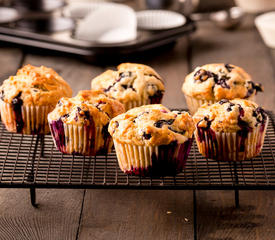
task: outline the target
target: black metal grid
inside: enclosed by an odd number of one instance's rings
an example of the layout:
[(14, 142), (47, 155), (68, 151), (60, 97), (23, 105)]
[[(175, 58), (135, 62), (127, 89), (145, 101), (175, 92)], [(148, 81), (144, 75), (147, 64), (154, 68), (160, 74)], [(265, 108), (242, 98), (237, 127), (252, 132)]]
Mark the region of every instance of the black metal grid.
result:
[(200, 155), (194, 142), (185, 168), (183, 172), (174, 177), (151, 178), (149, 177), (144, 178), (125, 175), (118, 167), (115, 151), (106, 156), (88, 157), (64, 155), (56, 150), (50, 135), (42, 137), (8, 133), (2, 123), (0, 126), (0, 187), (24, 187), (57, 188), (110, 188), (133, 189), (245, 189), (275, 189), (275, 142), (274, 113), (268, 112), (270, 119), (262, 153), (254, 159), (236, 163), (230, 162), (217, 162), (213, 160), (207, 159)]

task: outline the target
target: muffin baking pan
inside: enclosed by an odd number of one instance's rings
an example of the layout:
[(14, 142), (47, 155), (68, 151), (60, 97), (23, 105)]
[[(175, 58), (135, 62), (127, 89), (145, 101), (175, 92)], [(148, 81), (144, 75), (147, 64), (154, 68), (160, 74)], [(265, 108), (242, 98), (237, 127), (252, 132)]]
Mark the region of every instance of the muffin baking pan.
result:
[(135, 40), (127, 42), (115, 44), (101, 44), (89, 41), (78, 40), (74, 38), (75, 23), (73, 19), (62, 17), (52, 16), (44, 17), (38, 17), (32, 20), (28, 19), (18, 20), (14, 22), (0, 25), (0, 41), (12, 43), (17, 45), (28, 46), (45, 49), (74, 54), (82, 56), (107, 55), (127, 55), (143, 51), (164, 45), (174, 41), (183, 36), (194, 31), (196, 28), (195, 24), (192, 20), (188, 19), (184, 25), (176, 28), (158, 31), (138, 30), (137, 37)]

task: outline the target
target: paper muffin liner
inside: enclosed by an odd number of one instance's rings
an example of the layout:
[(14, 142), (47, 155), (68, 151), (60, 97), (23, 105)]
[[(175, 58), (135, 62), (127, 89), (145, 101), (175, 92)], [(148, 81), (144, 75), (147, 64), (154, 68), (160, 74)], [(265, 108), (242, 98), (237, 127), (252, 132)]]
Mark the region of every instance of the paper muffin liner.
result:
[(27, 134), (45, 134), (49, 133), (49, 129), (47, 117), (48, 113), (52, 111), (54, 107), (48, 106), (23, 106), (25, 105), (14, 107), (14, 105), (9, 103), (5, 103), (4, 101), (0, 100), (0, 105), (1, 117), (2, 121), (5, 125), (7, 130), (11, 132)]
[(157, 104), (161, 103), (163, 95), (156, 95), (158, 96), (154, 96), (147, 98), (149, 99), (144, 99), (144, 98), (138, 101), (129, 101), (125, 103), (124, 102), (125, 111), (129, 111), (128, 110), (133, 108), (138, 107), (145, 105), (152, 104)]
[(186, 163), (187, 158), (190, 151), (193, 139), (189, 139), (185, 142), (181, 144), (177, 144), (176, 142), (173, 142), (168, 145), (152, 146), (142, 146), (124, 143), (120, 143), (120, 142), (114, 139), (114, 144), (120, 169), (125, 173), (129, 175), (146, 176), (166, 176), (168, 175), (173, 176), (182, 171)]
[(85, 125), (79, 126), (75, 124), (65, 124), (61, 119), (56, 121), (50, 121), (49, 123), (51, 132), (56, 148), (61, 152), (65, 154), (69, 154), (84, 155), (89, 156), (102, 155), (106, 154), (110, 152), (113, 144), (112, 138), (104, 127), (94, 127), (94, 125), (86, 126)]
[[(189, 96), (185, 94), (184, 96), (185, 96), (186, 101), (190, 114), (193, 115), (195, 114), (199, 107), (206, 103), (211, 105), (219, 101), (215, 100), (209, 100), (197, 99), (193, 97)], [(245, 99), (253, 101), (255, 100), (255, 95), (254, 95), (251, 96)]]
[(195, 114), (199, 107), (204, 104), (206, 103), (213, 104), (217, 101), (213, 100), (207, 100), (197, 99), (193, 97), (191, 97), (187, 95), (185, 95), (186, 102), (190, 113), (191, 115)]
[(240, 132), (225, 133), (213, 131), (212, 129), (207, 129), (197, 128), (195, 132), (195, 136), (198, 148), (200, 153), (207, 158), (213, 159), (219, 161), (241, 161), (252, 158), (256, 156), (261, 152), (268, 123), (268, 117), (265, 122), (259, 125), (247, 134)]

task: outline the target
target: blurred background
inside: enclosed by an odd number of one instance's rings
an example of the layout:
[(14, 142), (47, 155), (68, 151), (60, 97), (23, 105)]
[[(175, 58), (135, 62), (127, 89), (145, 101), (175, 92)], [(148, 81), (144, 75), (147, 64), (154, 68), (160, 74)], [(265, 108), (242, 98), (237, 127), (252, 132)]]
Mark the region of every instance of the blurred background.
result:
[[(0, 41), (31, 48), (41, 49), (77, 55), (92, 60), (102, 57), (110, 59), (116, 54), (116, 59), (154, 49), (175, 42), (182, 37), (196, 31), (199, 22), (210, 22), (216, 27), (225, 31), (234, 31), (241, 26), (254, 27), (254, 21), (255, 17), (275, 8), (275, 1), (269, 0), (164, 0), (118, 0), (114, 1), (92, 0), (0, 0)], [(270, 30), (271, 26), (275, 21), (274, 13), (256, 24), (266, 44), (270, 47), (275, 47), (275, 30)]]

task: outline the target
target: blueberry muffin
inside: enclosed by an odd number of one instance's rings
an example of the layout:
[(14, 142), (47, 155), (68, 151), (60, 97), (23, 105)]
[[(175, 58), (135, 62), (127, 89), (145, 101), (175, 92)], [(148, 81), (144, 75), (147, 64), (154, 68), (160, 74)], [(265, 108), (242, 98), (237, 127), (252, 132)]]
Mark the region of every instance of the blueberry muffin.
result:
[(11, 76), (6, 80), (5, 80), (0, 88), (0, 107), (2, 120), (8, 131), (26, 134), (45, 134), (49, 133), (49, 128), (47, 118), (48, 113), (52, 111), (58, 101), (62, 97), (71, 97), (72, 91), (70, 87), (53, 69), (42, 66), (38, 67), (27, 65), (18, 70), (15, 76)]
[(155, 104), (153, 105), (147, 105), (131, 109), (125, 113), (118, 116), (111, 120), (109, 127), (109, 133), (112, 135), (119, 164), (122, 171), (130, 175), (147, 176), (145, 175), (157, 176), (174, 175), (182, 171), (185, 164), (192, 144), (195, 127), (194, 123), (191, 117), (187, 112), (171, 111), (162, 105)]
[(140, 64), (128, 63), (123, 63), (118, 66), (116, 71), (108, 70), (92, 80), (91, 85), (92, 89), (101, 90), (105, 92), (109, 96), (114, 98), (118, 100), (124, 104), (126, 110), (136, 107), (148, 104), (156, 104), (161, 102), (164, 92), (164, 86), (161, 77), (151, 67), (144, 65)]
[(109, 97), (105, 94), (99, 91), (83, 90), (78, 93), (74, 98), (61, 98), (57, 104), (55, 109), (48, 115), (48, 119), (54, 142), (59, 151), (66, 154), (93, 155), (105, 154), (110, 152), (112, 145), (113, 145), (111, 137), (108, 132), (108, 127), (110, 119), (124, 112), (124, 106), (118, 101)]
[(255, 103), (251, 101), (242, 99), (237, 99), (231, 100), (223, 99), (212, 105), (206, 104), (199, 108), (193, 117), (196, 124), (196, 129), (195, 134), (196, 140), (200, 153), (206, 157), (220, 161), (240, 161), (252, 158), (258, 155), (261, 151), (263, 144), (268, 121), (268, 117), (264, 110)]
[(231, 100), (236, 98), (252, 100), (258, 91), (262, 91), (261, 85), (253, 82), (249, 74), (245, 72), (242, 68), (231, 64), (218, 64), (208, 64), (201, 67), (197, 67), (193, 72), (186, 76), (185, 80), (182, 87), (182, 90), (185, 95), (186, 100), (189, 110), (193, 115), (199, 107), (204, 103), (208, 103), (212, 104), (222, 99), (227, 99)]

